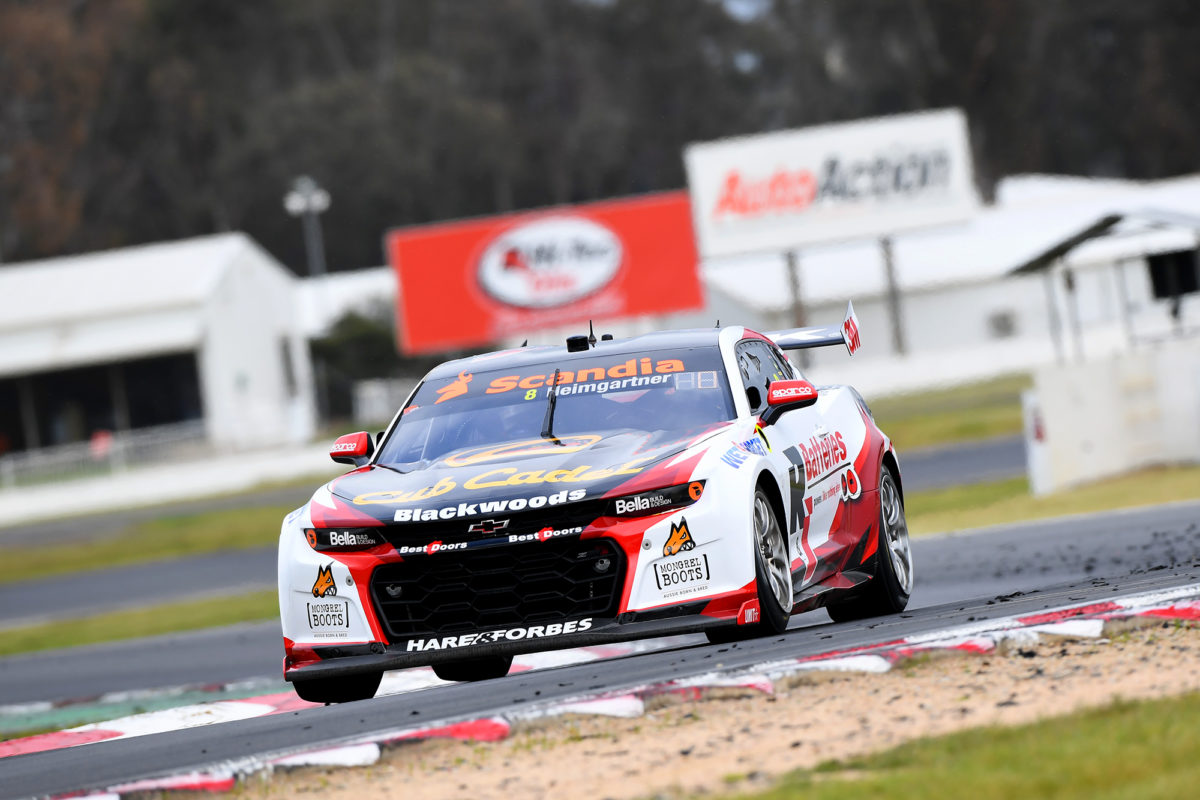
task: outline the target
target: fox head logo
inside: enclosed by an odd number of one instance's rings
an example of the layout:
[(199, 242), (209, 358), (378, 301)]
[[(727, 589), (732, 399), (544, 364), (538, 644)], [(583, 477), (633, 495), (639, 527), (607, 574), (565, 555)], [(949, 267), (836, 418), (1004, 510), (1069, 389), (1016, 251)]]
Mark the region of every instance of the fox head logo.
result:
[(467, 393), (467, 384), (472, 380), (473, 374), (464, 371), (459, 373), (457, 379), (453, 382), (442, 388), (437, 390), (439, 397), (434, 404), (439, 404), (444, 401), (463, 395)]
[(312, 593), (314, 597), (322, 598), (330, 596), (336, 596), (337, 592), (337, 588), (336, 583), (332, 575), (332, 563), (323, 567), (319, 567), (317, 577), (312, 588)]
[(677, 554), (682, 551), (687, 551), (695, 548), (695, 544), (687, 526), (686, 520), (681, 520), (678, 525), (672, 523), (670, 534), (667, 541), (664, 546), (663, 551), (663, 556), (672, 556)]

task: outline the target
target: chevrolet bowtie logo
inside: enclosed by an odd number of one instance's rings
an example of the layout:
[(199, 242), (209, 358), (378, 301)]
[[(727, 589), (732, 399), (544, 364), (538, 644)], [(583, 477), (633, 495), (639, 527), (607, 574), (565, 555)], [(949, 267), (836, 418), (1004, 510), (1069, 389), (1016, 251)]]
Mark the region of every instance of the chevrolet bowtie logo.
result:
[(510, 521), (505, 519), (503, 520), (485, 520), (472, 524), (469, 528), (469, 533), (483, 533), (488, 534), (497, 532), (506, 529)]

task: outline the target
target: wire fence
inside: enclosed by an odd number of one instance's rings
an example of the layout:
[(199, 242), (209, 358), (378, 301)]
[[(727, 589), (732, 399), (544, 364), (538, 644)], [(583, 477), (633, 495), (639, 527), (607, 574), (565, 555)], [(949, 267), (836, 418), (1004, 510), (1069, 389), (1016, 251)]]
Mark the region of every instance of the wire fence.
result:
[(78, 478), (95, 477), (119, 473), (131, 467), (167, 463), (213, 454), (213, 449), (208, 441), (203, 420), (196, 420), (175, 424), (143, 428), (125, 432), (97, 432), (90, 440), (0, 456), (0, 490)]

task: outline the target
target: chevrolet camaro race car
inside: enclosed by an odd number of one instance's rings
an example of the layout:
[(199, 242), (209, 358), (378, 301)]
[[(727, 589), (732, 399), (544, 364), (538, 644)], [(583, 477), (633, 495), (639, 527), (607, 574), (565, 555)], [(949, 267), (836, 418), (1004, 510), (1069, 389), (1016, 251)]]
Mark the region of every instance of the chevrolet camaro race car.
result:
[(376, 443), (367, 432), (342, 436), (330, 456), (357, 468), (323, 486), (282, 524), (278, 565), (279, 597), (285, 650), (284, 673), (301, 698), (317, 702), (344, 702), (374, 696), (384, 670), (427, 664), (444, 680), (477, 680), (504, 676), (515, 654), (696, 630), (717, 642), (784, 631), (790, 615), (823, 606), (838, 621), (904, 610), (913, 586), (913, 571), (897, 456), (858, 392), (848, 386), (813, 386), (782, 351), (834, 344), (859, 349), (857, 321), (850, 306), (844, 324), (762, 334), (740, 327), (654, 333), (624, 340), (575, 336), (564, 346), (527, 347), (447, 362), (427, 374)]

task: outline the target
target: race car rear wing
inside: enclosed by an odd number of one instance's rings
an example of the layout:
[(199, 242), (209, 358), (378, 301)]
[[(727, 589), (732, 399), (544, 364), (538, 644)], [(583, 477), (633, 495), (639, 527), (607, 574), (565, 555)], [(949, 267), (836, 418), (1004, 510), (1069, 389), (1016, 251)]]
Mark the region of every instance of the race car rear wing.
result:
[(787, 350), (803, 349), (833, 345), (844, 344), (852, 357), (862, 346), (857, 318), (854, 312), (852, 302), (848, 302), (847, 310), (845, 318), (840, 326), (815, 326), (775, 331), (766, 334), (780, 349)]

